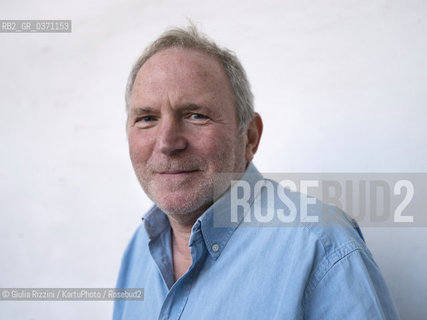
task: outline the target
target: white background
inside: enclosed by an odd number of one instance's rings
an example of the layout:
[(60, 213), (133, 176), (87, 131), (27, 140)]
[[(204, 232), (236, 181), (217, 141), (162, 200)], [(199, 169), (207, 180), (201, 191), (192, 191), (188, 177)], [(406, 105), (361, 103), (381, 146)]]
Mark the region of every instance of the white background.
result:
[[(236, 52), (247, 70), (256, 98), (256, 109), (264, 116), (265, 132), (254, 164), (263, 172), (427, 172), (426, 124), (427, 80), (427, 2), (423, 0), (371, 0), (195, 1), (152, 0), (148, 1), (41, 1), (2, 1), (0, 7), (1, 19), (72, 19), (73, 27), (71, 34), (0, 34), (0, 287), (114, 287), (122, 253), (143, 214), (150, 204), (138, 185), (129, 161), (125, 134), (124, 89), (129, 70), (143, 48), (169, 26), (186, 24), (187, 17), (218, 42)], [(427, 252), (427, 228), (364, 228), (363, 232), (392, 292), (402, 319), (424, 319), (427, 312), (427, 277), (425, 271)], [(0, 302), (0, 319), (105, 319), (111, 317), (112, 304), (108, 302)]]

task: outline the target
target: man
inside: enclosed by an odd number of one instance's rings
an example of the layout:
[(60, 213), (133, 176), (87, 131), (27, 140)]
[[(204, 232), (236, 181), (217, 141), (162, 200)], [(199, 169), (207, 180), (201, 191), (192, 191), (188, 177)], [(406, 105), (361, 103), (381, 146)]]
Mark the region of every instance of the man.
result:
[[(397, 319), (398, 315), (380, 272), (365, 244), (357, 225), (338, 210), (330, 207), (328, 219), (322, 213), (323, 204), (309, 206), (309, 217), (319, 216), (317, 223), (302, 219), (302, 212), (298, 194), (286, 191), (275, 183), (264, 179), (251, 162), (257, 150), (263, 127), (260, 116), (253, 110), (253, 98), (245, 72), (235, 55), (217, 45), (191, 27), (186, 30), (174, 29), (167, 32), (149, 46), (134, 66), (129, 78), (126, 95), (128, 117), (127, 130), (131, 160), (139, 182), (155, 205), (146, 215), (125, 252), (117, 284), (117, 288), (144, 288), (144, 301), (116, 301), (113, 319)], [(266, 227), (262, 224), (262, 212), (278, 212), (282, 222), (287, 219), (293, 223)], [(272, 204), (263, 199), (269, 187), (279, 191)], [(256, 190), (242, 201), (240, 186), (243, 191)], [(285, 205), (279, 200), (289, 200), (293, 205)], [(237, 179), (246, 183), (246, 188)]]

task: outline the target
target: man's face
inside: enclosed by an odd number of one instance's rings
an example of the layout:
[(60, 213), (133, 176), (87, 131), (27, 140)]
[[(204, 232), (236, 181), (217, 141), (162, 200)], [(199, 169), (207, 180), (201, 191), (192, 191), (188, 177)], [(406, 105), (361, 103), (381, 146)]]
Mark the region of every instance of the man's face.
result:
[(194, 50), (172, 48), (161, 51), (150, 58), (138, 72), (133, 88), (127, 126), (130, 154), (131, 160), (137, 176), (145, 192), (165, 213), (172, 214), (201, 213), (213, 203), (214, 177), (216, 172), (244, 172), (247, 161), (245, 154), (246, 137), (239, 134), (233, 100), (233, 93), (230, 82), (219, 62), (210, 56)]

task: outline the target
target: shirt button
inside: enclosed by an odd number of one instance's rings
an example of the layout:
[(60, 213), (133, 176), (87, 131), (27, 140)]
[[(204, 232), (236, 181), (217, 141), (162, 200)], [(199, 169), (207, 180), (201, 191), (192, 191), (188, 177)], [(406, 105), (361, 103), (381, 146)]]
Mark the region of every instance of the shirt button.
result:
[(216, 244), (211, 245), (213, 246), (211, 247), (214, 252), (217, 252), (219, 249), (219, 245), (215, 243)]

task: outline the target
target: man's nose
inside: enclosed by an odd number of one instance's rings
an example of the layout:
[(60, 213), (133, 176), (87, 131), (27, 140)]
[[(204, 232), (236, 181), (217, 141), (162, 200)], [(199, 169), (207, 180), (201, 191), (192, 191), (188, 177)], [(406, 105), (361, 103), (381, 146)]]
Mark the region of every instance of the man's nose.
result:
[(184, 134), (184, 129), (182, 124), (179, 120), (171, 118), (166, 118), (161, 120), (161, 121), (157, 138), (157, 146), (159, 151), (164, 154), (168, 155), (172, 155), (177, 153), (183, 150), (187, 147), (188, 142)]

